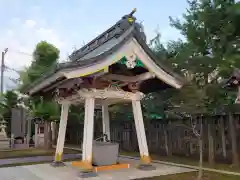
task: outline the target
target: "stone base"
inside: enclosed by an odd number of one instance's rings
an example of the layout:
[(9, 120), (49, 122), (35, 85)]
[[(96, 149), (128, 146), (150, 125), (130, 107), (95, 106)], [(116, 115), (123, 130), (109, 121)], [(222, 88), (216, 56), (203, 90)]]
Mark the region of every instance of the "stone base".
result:
[(5, 148), (9, 148), (10, 147), (10, 143), (8, 139), (0, 139), (0, 148), (5, 149)]
[(13, 148), (20, 149), (24, 149), (29, 148), (29, 145), (27, 144), (13, 144)]
[(97, 177), (98, 176), (97, 173), (90, 170), (83, 170), (80, 172), (79, 173), (78, 177), (82, 178), (86, 178)]
[(61, 167), (65, 166), (65, 163), (61, 161), (55, 161), (51, 163), (51, 166), (54, 167)]
[(141, 164), (137, 167), (139, 170), (148, 171), (156, 170), (156, 167), (150, 164)]

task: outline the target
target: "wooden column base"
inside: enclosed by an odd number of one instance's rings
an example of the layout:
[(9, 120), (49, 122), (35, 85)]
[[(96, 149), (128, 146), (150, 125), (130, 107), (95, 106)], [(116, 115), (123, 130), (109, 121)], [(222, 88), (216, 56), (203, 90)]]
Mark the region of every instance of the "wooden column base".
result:
[(60, 161), (55, 161), (51, 163), (51, 166), (56, 167), (60, 167), (65, 166), (64, 162)]
[(151, 164), (141, 164), (137, 167), (139, 170), (148, 171), (156, 170), (156, 167)]
[(55, 161), (62, 161), (62, 157), (63, 153), (56, 153), (55, 156)]
[(150, 156), (142, 155), (141, 156), (140, 161), (141, 159), (141, 163), (137, 168), (140, 170), (147, 171), (156, 170), (156, 167), (151, 164), (151, 157)]
[(93, 168), (92, 163), (87, 161), (73, 161), (72, 164), (72, 166), (81, 168), (85, 170), (92, 170)]
[(150, 164), (151, 162), (151, 157), (150, 156), (142, 155), (141, 154), (140, 159), (143, 164)]

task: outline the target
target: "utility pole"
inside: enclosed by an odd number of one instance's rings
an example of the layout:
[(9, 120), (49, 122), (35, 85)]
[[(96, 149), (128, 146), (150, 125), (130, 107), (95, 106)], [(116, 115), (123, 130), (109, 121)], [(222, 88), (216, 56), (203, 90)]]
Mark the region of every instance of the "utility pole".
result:
[(1, 66), (1, 80), (0, 89), (0, 93), (3, 94), (4, 81), (4, 77), (5, 63), (5, 56), (8, 51), (8, 47), (7, 49), (6, 47), (2, 53)]

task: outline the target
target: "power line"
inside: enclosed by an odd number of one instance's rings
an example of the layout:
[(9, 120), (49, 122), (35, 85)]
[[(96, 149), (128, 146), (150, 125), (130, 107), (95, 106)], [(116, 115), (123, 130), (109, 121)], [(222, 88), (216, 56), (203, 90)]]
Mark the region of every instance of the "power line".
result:
[(30, 53), (25, 52), (18, 50), (14, 49), (10, 48), (12, 49), (9, 49), (9, 51), (14, 53), (21, 54), (27, 56), (31, 56), (32, 57), (34, 56)]
[[(21, 54), (27, 56), (34, 57), (33, 54), (26, 52), (21, 51), (16, 49), (11, 48), (9, 49), (8, 47), (8, 51), (11, 52), (18, 54)], [(64, 59), (58, 59), (59, 62), (62, 62), (60, 61), (64, 62), (69, 61), (69, 55), (66, 55), (68, 56)]]
[(5, 56), (8, 51), (8, 48), (5, 48), (3, 52), (2, 50), (1, 68), (0, 72), (1, 70), (1, 80), (0, 89), (1, 95), (3, 92), (3, 88), (4, 84), (3, 80), (4, 82), (4, 74), (5, 60)]
[(14, 78), (7, 76), (4, 77), (12, 81), (13, 83), (17, 84), (21, 81), (20, 78)]
[(21, 72), (20, 70), (17, 70), (13, 68), (11, 68), (7, 66), (3, 67), (7, 70), (10, 70), (16, 72), (18, 74), (22, 73)]

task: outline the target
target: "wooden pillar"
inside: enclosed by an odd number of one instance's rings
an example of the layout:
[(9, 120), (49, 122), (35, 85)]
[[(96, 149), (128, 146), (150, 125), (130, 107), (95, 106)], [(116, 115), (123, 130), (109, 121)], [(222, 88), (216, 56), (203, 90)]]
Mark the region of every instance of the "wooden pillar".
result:
[(27, 135), (25, 145), (26, 143), (29, 147), (30, 144), (29, 144), (31, 136), (31, 118), (27, 118)]
[(211, 120), (208, 120), (208, 161), (210, 165), (214, 165), (215, 163), (215, 158), (214, 147), (214, 143), (213, 128), (213, 119), (209, 119)]
[(39, 144), (38, 137), (38, 124), (35, 123), (35, 136), (34, 141), (35, 147), (38, 147), (38, 142)]
[(55, 166), (59, 166), (63, 165), (62, 160), (63, 151), (64, 147), (65, 138), (67, 123), (69, 107), (70, 104), (68, 103), (63, 103), (61, 109), (61, 113), (60, 124), (58, 134), (57, 145), (56, 149), (54, 162), (53, 165)]
[(150, 164), (151, 160), (150, 156), (149, 155), (148, 148), (145, 131), (143, 119), (141, 105), (140, 100), (134, 100), (132, 101), (132, 105), (133, 111), (135, 124), (137, 136), (139, 147), (140, 154), (141, 160), (143, 164)]
[[(103, 134), (106, 134), (107, 136), (107, 138), (110, 142), (110, 129), (109, 114), (108, 105), (109, 104), (105, 103), (103, 104), (102, 105), (102, 120), (103, 130)], [(105, 143), (106, 142), (106, 138), (104, 138)]]
[(223, 157), (226, 159), (227, 155), (226, 148), (226, 142), (225, 129), (224, 122), (225, 120), (223, 116), (220, 116), (220, 126), (221, 134), (222, 148)]
[(52, 134), (52, 141), (54, 145), (56, 141), (56, 122), (54, 121), (55, 122), (51, 122), (51, 126), (52, 132), (51, 130)]
[(87, 97), (85, 101), (85, 112), (84, 125), (84, 129), (83, 146), (82, 162), (83, 167), (87, 169), (91, 169), (92, 167), (92, 145), (93, 141), (94, 123), (94, 115), (95, 99), (91, 97)]
[(231, 140), (232, 150), (232, 162), (235, 167), (239, 167), (239, 157), (237, 147), (236, 131), (236, 126), (235, 128), (236, 122), (235, 124), (234, 118), (232, 113), (229, 113), (229, 128)]

